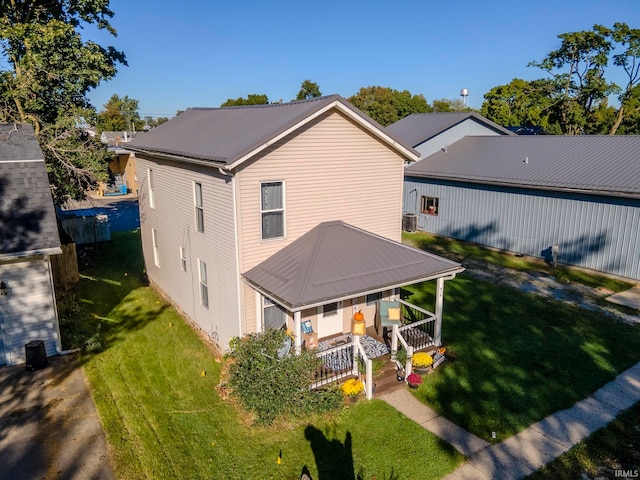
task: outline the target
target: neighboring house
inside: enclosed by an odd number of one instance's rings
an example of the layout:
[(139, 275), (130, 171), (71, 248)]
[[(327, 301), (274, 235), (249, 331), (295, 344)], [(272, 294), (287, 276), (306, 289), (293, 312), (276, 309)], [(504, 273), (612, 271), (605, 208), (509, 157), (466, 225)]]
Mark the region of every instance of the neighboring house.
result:
[(635, 279), (640, 279), (640, 136), (558, 136), (467, 137), (407, 168), (405, 172), (404, 207), (405, 214), (416, 214), (418, 228), (434, 234), (473, 242), (501, 249)]
[(518, 135), (545, 135), (546, 133), (543, 126), (507, 126), (506, 128), (510, 131)]
[(109, 164), (109, 170), (113, 174), (114, 179), (111, 185), (101, 184), (97, 190), (100, 195), (111, 195), (131, 193), (137, 196), (138, 192), (138, 183), (136, 173), (136, 159), (134, 154), (126, 149), (126, 145), (137, 136), (140, 132), (117, 132), (103, 131), (100, 136), (101, 142), (108, 145), (108, 151), (113, 153), (113, 157)]
[(61, 253), (60, 243), (53, 202), (43, 155), (30, 125), (0, 124), (0, 364), (17, 365), (25, 362), (25, 345), (33, 340), (43, 340), (47, 355), (52, 356), (61, 350), (61, 343), (50, 262), (50, 256)]
[(439, 151), (446, 151), (448, 146), (467, 136), (477, 135), (481, 136), (514, 135), (512, 132), (474, 112), (443, 112), (439, 113), (422, 113), (410, 115), (387, 127), (386, 131), (394, 135), (406, 144), (417, 150), (420, 154), (420, 158), (425, 158)]
[(374, 324), (377, 300), (393, 295), (399, 287), (425, 280), (437, 279), (436, 312), (441, 323), (443, 282), (463, 270), (458, 264), (401, 244), (402, 188), (405, 161), (418, 161), (418, 154), (342, 98), (336, 95), (289, 103), (239, 107), (190, 109), (131, 142), (126, 148), (136, 152), (140, 190), (141, 232), (146, 269), (150, 282), (213, 339), (225, 351), (231, 338), (271, 328), (287, 327), (296, 333), (295, 346), (301, 348), (301, 324), (308, 320), (321, 339), (349, 332), (354, 311), (363, 310), (368, 327)]

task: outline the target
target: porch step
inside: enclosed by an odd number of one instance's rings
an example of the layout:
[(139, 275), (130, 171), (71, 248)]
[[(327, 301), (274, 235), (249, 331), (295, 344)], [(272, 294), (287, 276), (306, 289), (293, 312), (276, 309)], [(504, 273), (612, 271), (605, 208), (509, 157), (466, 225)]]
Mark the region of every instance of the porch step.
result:
[(391, 392), (399, 388), (405, 388), (406, 386), (405, 381), (397, 381), (397, 373), (396, 364), (390, 360), (390, 354), (384, 357), (387, 361), (379, 371), (375, 381), (376, 387), (374, 399), (382, 394)]

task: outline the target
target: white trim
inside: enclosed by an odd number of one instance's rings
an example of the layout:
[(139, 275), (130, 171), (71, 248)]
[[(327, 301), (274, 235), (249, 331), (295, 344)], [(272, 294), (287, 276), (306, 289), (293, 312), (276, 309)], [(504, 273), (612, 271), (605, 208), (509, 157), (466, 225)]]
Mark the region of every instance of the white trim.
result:
[(156, 229), (152, 227), (152, 244), (154, 260), (154, 265), (159, 268), (160, 268), (160, 259), (159, 248), (158, 233)]
[(181, 271), (182, 271), (186, 273), (187, 271), (188, 263), (187, 259), (186, 250), (184, 246), (180, 246), (179, 248), (180, 258), (180, 265)]
[[(198, 258), (198, 288), (199, 292), (200, 304), (203, 308), (209, 309), (209, 294), (208, 281), (207, 264), (200, 258)], [(202, 281), (202, 277), (203, 265), (204, 267), (204, 271), (207, 278), (205, 282)], [(203, 285), (206, 289), (206, 303), (204, 302), (205, 298), (203, 295)]]
[(148, 203), (150, 208), (156, 209), (155, 208), (155, 201), (153, 181), (153, 169), (149, 167), (147, 167), (147, 182), (149, 201)]
[(62, 252), (61, 247), (52, 247), (47, 249), (37, 250), (39, 249), (33, 250), (20, 252), (0, 254), (0, 261), (8, 261), (21, 259), (29, 257), (61, 254)]
[[(262, 242), (267, 242), (277, 240), (286, 239), (286, 180), (267, 180), (265, 181), (260, 181), (259, 193), (260, 197), (260, 213), (259, 222)], [(282, 192), (282, 206), (280, 209), (264, 210), (262, 208), (262, 185), (270, 183), (274, 184), (276, 183), (280, 183)], [(262, 227), (262, 219), (264, 213), (277, 213), (281, 211), (282, 213), (282, 236), (265, 238), (264, 239)]]
[[(204, 200), (203, 187), (202, 182), (193, 181), (193, 199), (194, 211), (195, 231), (204, 234), (205, 230), (204, 219)], [(199, 229), (198, 214), (200, 210), (202, 213), (202, 222), (201, 229)], [(199, 185), (200, 197), (199, 199), (197, 194)], [(202, 205), (198, 206), (198, 199)]]
[(301, 127), (333, 108), (335, 108), (339, 111), (347, 116), (365, 129), (403, 155), (416, 162), (420, 160), (420, 156), (415, 153), (396, 141), (388, 135), (381, 129), (376, 127), (337, 100), (335, 100), (324, 107), (311, 114), (300, 121), (264, 143), (258, 146), (226, 167), (228, 169), (234, 169), (244, 162)]
[(262, 326), (263, 322), (263, 318), (262, 301), (263, 295), (256, 290), (254, 290), (255, 294), (255, 299), (256, 317), (255, 321), (256, 323), (256, 327), (255, 329), (256, 333), (261, 333), (263, 330)]
[(45, 160), (43, 159), (26, 159), (24, 160), (4, 160), (0, 161), (0, 163), (28, 163), (43, 162), (44, 164)]

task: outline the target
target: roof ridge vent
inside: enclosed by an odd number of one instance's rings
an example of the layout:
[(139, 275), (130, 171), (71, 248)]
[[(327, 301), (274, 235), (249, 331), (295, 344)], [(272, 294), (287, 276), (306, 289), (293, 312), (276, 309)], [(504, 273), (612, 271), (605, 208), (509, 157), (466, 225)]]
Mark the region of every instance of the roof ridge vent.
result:
[(524, 163), (528, 164), (529, 162), (529, 158), (530, 157), (526, 156), (524, 162)]

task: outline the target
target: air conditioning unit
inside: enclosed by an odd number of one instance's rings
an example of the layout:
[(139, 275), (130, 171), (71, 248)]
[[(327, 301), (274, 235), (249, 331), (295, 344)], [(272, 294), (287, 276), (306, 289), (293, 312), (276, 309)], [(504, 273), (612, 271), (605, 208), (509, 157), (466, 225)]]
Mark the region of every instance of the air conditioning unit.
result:
[(404, 231), (409, 232), (415, 232), (417, 228), (417, 215), (413, 214), (404, 214), (403, 217), (402, 227)]

